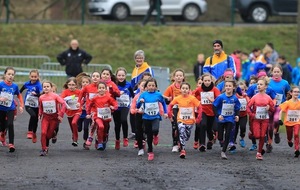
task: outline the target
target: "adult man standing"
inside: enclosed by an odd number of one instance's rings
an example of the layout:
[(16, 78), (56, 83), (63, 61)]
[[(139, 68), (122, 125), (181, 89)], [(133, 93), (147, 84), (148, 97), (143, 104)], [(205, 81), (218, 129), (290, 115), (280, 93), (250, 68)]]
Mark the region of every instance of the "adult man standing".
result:
[(223, 44), (221, 40), (217, 40), (213, 41), (213, 48), (214, 52), (213, 56), (207, 58), (203, 69), (203, 73), (209, 73), (217, 79), (221, 77), (226, 69), (229, 68), (233, 71), (234, 75), (235, 78), (236, 74), (236, 69), (234, 61), (232, 57), (226, 54), (223, 50)]
[(205, 61), (205, 59), (204, 54), (200, 53), (201, 54), (198, 54), (197, 61), (196, 65), (195, 63), (193, 70), (196, 83), (197, 82), (199, 77), (203, 74), (203, 68)]
[(92, 59), (92, 56), (83, 50), (79, 48), (79, 44), (77, 40), (76, 39), (72, 39), (70, 43), (70, 48), (67, 50), (61, 53), (57, 56), (57, 60), (63, 67), (65, 64), (66, 68), (66, 73), (68, 77), (76, 77), (79, 73), (83, 72), (82, 65), (85, 64), (87, 65)]
[(160, 0), (149, 0), (149, 4), (150, 6), (148, 10), (146, 15), (143, 20), (142, 23), (143, 26), (146, 25), (146, 24), (150, 18), (151, 14), (152, 14), (152, 12), (158, 8), (157, 12), (159, 13), (156, 13), (160, 15), (160, 20), (161, 24), (165, 24), (164, 16), (163, 15), (161, 9), (162, 1)]

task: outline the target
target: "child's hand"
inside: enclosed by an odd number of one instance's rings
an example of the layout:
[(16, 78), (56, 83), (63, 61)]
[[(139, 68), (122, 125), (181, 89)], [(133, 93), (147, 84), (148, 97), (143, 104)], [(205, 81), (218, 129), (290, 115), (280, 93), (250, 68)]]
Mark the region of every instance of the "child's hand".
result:
[(239, 120), (239, 116), (235, 116), (235, 121), (238, 122)]
[(86, 115), (86, 119), (90, 119), (91, 117), (91, 115)]
[(33, 95), (37, 95), (36, 92), (32, 91), (31, 94)]
[(270, 107), (268, 104), (266, 107), (267, 111), (271, 108)]
[(112, 110), (115, 110), (115, 107), (114, 106), (110, 106), (111, 111)]
[(168, 118), (168, 114), (165, 114), (163, 115), (166, 120)]
[(120, 91), (120, 95), (124, 94), (124, 91)]
[(224, 119), (225, 118), (221, 115), (219, 115), (218, 119), (220, 120), (218, 121), (223, 121)]
[(58, 119), (60, 123), (64, 120), (63, 119), (61, 116), (58, 116)]
[(21, 114), (22, 114), (24, 110), (23, 107), (19, 107), (19, 110)]
[(144, 103), (144, 99), (140, 99), (140, 102), (143, 103)]
[(214, 102), (214, 98), (212, 97), (207, 97), (207, 98), (210, 102)]

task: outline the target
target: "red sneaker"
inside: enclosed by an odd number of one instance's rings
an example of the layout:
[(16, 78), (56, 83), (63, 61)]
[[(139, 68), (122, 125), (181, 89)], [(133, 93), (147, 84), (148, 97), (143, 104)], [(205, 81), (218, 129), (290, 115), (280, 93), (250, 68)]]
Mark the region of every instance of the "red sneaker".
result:
[(158, 145), (159, 141), (159, 135), (155, 135), (157, 136), (153, 136), (153, 143), (155, 146)]
[(93, 139), (92, 137), (88, 137), (87, 141), (85, 142), (87, 146), (91, 146)]
[(33, 135), (33, 132), (32, 131), (28, 131), (27, 134), (27, 139), (32, 139)]
[(4, 132), (0, 132), (0, 140), (1, 142), (5, 141), (5, 133)]
[(36, 133), (32, 133), (32, 142), (35, 143), (37, 142), (37, 137)]
[(134, 148), (138, 148), (138, 143), (135, 139), (134, 144)]
[(115, 149), (118, 150), (120, 149), (120, 140), (116, 140), (115, 143)]
[(199, 142), (197, 141), (195, 141), (193, 147), (194, 149), (198, 149), (199, 147)]
[(184, 159), (186, 155), (186, 151), (185, 150), (181, 150), (180, 154), (180, 158)]
[(153, 152), (149, 152), (148, 155), (148, 161), (150, 161), (154, 160), (154, 153)]
[(127, 147), (128, 145), (128, 138), (124, 138), (123, 141), (123, 147)]
[(13, 144), (9, 144), (8, 146), (9, 150), (9, 152), (14, 152), (15, 150), (15, 148)]
[(261, 153), (257, 153), (256, 155), (256, 159), (259, 160), (263, 160), (263, 157)]

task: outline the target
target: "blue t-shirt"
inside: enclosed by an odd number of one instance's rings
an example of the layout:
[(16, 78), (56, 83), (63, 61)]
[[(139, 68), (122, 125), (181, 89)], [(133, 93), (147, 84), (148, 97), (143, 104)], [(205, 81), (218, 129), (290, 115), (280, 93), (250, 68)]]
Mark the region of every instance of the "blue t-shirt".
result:
[(241, 106), (239, 101), (236, 95), (229, 96), (229, 97), (224, 93), (221, 94), (221, 95), (217, 97), (213, 103), (213, 105), (216, 109), (217, 111), (217, 115), (222, 115), (224, 119), (225, 120), (220, 121), (218, 118), (218, 122), (220, 123), (223, 123), (230, 122), (234, 124), (235, 122), (235, 118), (236, 114), (240, 109)]
[(1, 83), (0, 81), (0, 95), (1, 97), (5, 97), (9, 100), (5, 101), (0, 101), (0, 110), (3, 111), (8, 111), (15, 110), (16, 108), (16, 106), (14, 102), (14, 95), (18, 95), (20, 94), (19, 89), (17, 84), (13, 83), (11, 85), (7, 85), (3, 80)]
[(131, 103), (131, 99), (133, 96), (133, 92), (131, 86), (131, 84), (130, 83), (126, 81), (125, 85), (123, 86), (117, 85), (119, 90), (124, 92), (123, 94), (116, 98), (116, 99), (118, 103), (118, 110), (121, 110), (119, 109), (126, 107), (124, 108), (129, 108)]
[[(251, 98), (256, 94), (258, 93), (257, 84), (254, 84), (252, 85), (248, 88), (247, 93), (246, 91), (248, 97)], [(276, 93), (272, 88), (268, 86), (266, 90), (266, 94), (270, 96), (271, 99), (275, 99), (276, 95)]]
[[(38, 105), (35, 105), (31, 104), (35, 102), (31, 101), (28, 101), (26, 102), (28, 94), (29, 95), (36, 97), (39, 97), (40, 93), (41, 95), (42, 89), (42, 85), (39, 80), (34, 83), (30, 83), (32, 82), (30, 81), (25, 82), (23, 86), (21, 87), (20, 91), (22, 94), (23, 90), (27, 89), (24, 100), (24, 104), (27, 106), (34, 107), (38, 107)], [(32, 95), (32, 92), (35, 92), (36, 95)]]
[(286, 101), (286, 94), (287, 94), (289, 90), (290, 92), (290, 87), (289, 83), (285, 80), (283, 79), (277, 82), (272, 79), (271, 79), (269, 84), (269, 88), (270, 87), (275, 91), (276, 95), (276, 106), (277, 106)]

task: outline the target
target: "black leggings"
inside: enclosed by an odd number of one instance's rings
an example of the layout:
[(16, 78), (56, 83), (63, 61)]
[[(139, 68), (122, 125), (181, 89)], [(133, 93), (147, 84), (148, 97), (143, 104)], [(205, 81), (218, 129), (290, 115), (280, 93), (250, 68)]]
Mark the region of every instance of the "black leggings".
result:
[(248, 118), (247, 115), (243, 117), (241, 117), (239, 118), (239, 122), (236, 122), (235, 131), (235, 135), (234, 142), (236, 142), (237, 137), (239, 130), (240, 127), (240, 137), (243, 138), (245, 137), (246, 130), (246, 126)]
[[(204, 113), (202, 113), (202, 119), (200, 124), (199, 135), (199, 141), (200, 145), (205, 145), (206, 141), (206, 133), (210, 142), (211, 141), (213, 140), (213, 125), (215, 120), (215, 116), (208, 116)], [(196, 126), (197, 128), (197, 125)]]
[(31, 132), (36, 133), (38, 125), (38, 113), (39, 109), (38, 108), (34, 108), (29, 106), (25, 106), (25, 110), (29, 113), (30, 117), (28, 127), (28, 131), (33, 131)]
[(143, 122), (145, 126), (145, 131), (147, 135), (147, 142), (148, 148), (148, 152), (153, 152), (153, 146), (152, 144), (153, 140), (153, 136), (157, 136), (159, 131), (159, 119), (149, 120), (143, 119)]
[[(223, 145), (222, 152), (226, 152), (229, 142), (230, 138), (230, 134), (233, 127), (233, 123), (229, 122), (224, 122), (226, 123), (218, 123), (218, 139), (222, 144), (223, 142)], [(225, 130), (225, 141), (223, 141), (224, 132)]]
[(144, 132), (145, 131), (144, 128), (142, 116), (143, 115), (138, 113), (136, 114), (135, 115), (136, 120), (135, 118), (136, 134), (136, 139), (138, 143), (138, 147), (139, 149), (143, 149)]
[(121, 126), (122, 128), (123, 134), (123, 138), (127, 138), (128, 136), (128, 124), (127, 119), (129, 111), (129, 108), (125, 108), (125, 107), (118, 110), (117, 110), (113, 113), (113, 117), (115, 125), (115, 136), (116, 140), (120, 140), (120, 136)]
[(77, 123), (78, 127), (78, 132), (81, 132), (83, 128), (83, 139), (86, 141), (88, 137), (89, 133), (89, 126), (91, 125), (92, 121), (91, 119), (81, 118), (80, 117)]
[(131, 132), (135, 134), (137, 129), (136, 128), (135, 116), (137, 115), (133, 114), (130, 113), (130, 118)]
[(14, 111), (12, 110), (8, 111), (0, 111), (0, 132), (5, 132), (6, 128), (8, 129), (9, 144), (14, 144), (14, 123), (13, 125), (14, 117)]

